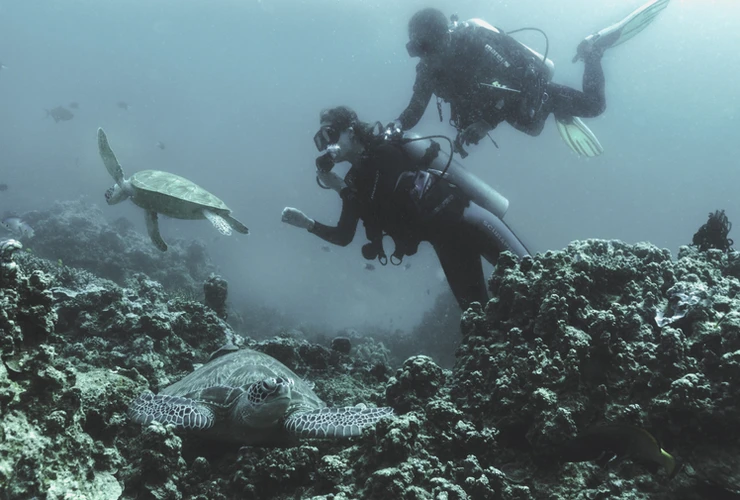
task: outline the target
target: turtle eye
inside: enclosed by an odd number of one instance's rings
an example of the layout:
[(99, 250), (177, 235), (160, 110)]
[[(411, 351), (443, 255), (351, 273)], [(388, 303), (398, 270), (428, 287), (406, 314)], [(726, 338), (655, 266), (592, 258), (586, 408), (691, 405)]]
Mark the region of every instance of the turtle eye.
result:
[(263, 383), (263, 388), (268, 391), (273, 391), (276, 389), (277, 385), (277, 380), (274, 378), (269, 378), (271, 379), (267, 379), (263, 380), (262, 385)]

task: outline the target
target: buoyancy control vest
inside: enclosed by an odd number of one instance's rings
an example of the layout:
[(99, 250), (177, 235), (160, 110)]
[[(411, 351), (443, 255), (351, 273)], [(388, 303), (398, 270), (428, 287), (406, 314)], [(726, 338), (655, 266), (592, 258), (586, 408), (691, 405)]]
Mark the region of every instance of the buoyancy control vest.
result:
[[(480, 54), (476, 60), (475, 79), (479, 87), (486, 90), (485, 102), (489, 102), (489, 109), (496, 109), (511, 118), (512, 112), (519, 116), (515, 120), (525, 122), (536, 121), (543, 104), (547, 100), (546, 85), (552, 79), (554, 72), (554, 64), (551, 60), (492, 25), (481, 19), (474, 18), (464, 22), (453, 23), (451, 32), (458, 37), (469, 52)], [(463, 128), (473, 122), (463, 118), (459, 124)]]
[[(385, 140), (390, 140), (399, 145), (408, 156), (415, 168), (411, 168), (399, 177), (396, 186), (418, 206), (423, 218), (431, 220), (450, 211), (454, 212), (461, 201), (466, 205), (470, 201), (487, 210), (502, 220), (508, 209), (509, 201), (492, 187), (464, 167), (447, 153), (433, 137), (421, 137), (416, 134), (404, 134)], [(383, 232), (367, 226), (365, 231), (369, 241), (363, 248), (363, 256), (368, 259), (378, 259), (382, 265), (388, 261), (382, 245)], [(413, 238), (403, 238), (396, 235), (391, 235), (395, 245), (395, 249), (391, 257), (391, 262), (396, 265), (400, 264), (404, 256), (416, 253), (420, 240)]]

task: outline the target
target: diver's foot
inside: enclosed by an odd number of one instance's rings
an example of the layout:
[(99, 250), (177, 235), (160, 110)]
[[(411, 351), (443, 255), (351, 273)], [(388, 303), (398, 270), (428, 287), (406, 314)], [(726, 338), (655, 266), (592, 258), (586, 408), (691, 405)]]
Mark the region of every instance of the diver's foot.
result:
[(576, 55), (573, 59), (573, 62), (590, 57), (601, 57), (606, 49), (620, 44), (628, 40), (647, 27), (668, 4), (670, 0), (650, 0), (635, 10), (618, 22), (586, 37), (578, 46)]
[(605, 34), (596, 33), (588, 36), (577, 46), (577, 53), (572, 62), (576, 62), (579, 60), (586, 60), (590, 58), (601, 58), (606, 50), (613, 45), (620, 37), (620, 31), (613, 31), (613, 32)]

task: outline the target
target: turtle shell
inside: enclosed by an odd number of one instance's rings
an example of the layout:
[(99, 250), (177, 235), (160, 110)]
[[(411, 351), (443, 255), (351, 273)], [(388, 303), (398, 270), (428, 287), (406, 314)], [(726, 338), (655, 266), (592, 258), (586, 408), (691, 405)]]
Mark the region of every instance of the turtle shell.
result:
[(298, 409), (314, 410), (327, 406), (312, 389), (313, 384), (305, 381), (276, 359), (264, 353), (245, 348), (218, 357), (197, 369), (181, 380), (165, 388), (161, 393), (206, 402), (218, 406), (229, 405), (231, 394), (227, 391), (205, 391), (215, 386), (235, 388), (244, 388), (261, 380), (272, 377), (292, 378), (294, 384), (291, 391), (291, 403), (285, 413), (289, 414)]
[(230, 213), (230, 210), (223, 201), (211, 193), (189, 180), (171, 173), (155, 170), (144, 170), (135, 173), (129, 180), (134, 190), (133, 202), (142, 208), (164, 214), (174, 218), (195, 219), (203, 218), (201, 210), (206, 208), (218, 213)]

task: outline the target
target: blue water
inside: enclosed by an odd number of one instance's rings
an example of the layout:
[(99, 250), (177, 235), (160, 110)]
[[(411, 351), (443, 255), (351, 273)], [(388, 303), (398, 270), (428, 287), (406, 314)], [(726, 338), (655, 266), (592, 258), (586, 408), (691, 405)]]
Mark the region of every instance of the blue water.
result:
[[(319, 238), (279, 222), (282, 209), (290, 205), (327, 224), (336, 222), (341, 204), (336, 194), (318, 189), (314, 181), (314, 136), (322, 107), (349, 104), (367, 121), (390, 121), (405, 107), (411, 94), (416, 62), (405, 54), (406, 24), (414, 11), (430, 4), (422, 1), (266, 0), (49, 1), (3, 0), (0, 4), (0, 82), (0, 180), (11, 187), (0, 195), (0, 211), (28, 211), (82, 196), (102, 206), (111, 220), (126, 215), (144, 232), (143, 212), (129, 203), (104, 207), (103, 193), (112, 182), (98, 156), (94, 131), (103, 125), (127, 173), (151, 167), (184, 175), (220, 196), (253, 233), (249, 236), (219, 237), (207, 222), (161, 221), (163, 237), (202, 237), (230, 285), (231, 301), (249, 300), (275, 307), (301, 321), (326, 323), (334, 327), (376, 325), (409, 328), (446, 288), (431, 247), (423, 245), (409, 269), (376, 266), (376, 271), (366, 271), (359, 247), (365, 242), (362, 226), (351, 246), (323, 252)], [(528, 137), (503, 124), (493, 134), (501, 149), (483, 141), (463, 163), (508, 197), (512, 205), (506, 219), (533, 251), (562, 248), (571, 240), (595, 237), (651, 242), (676, 252), (715, 209), (724, 208), (731, 221), (740, 218), (739, 107), (736, 78), (740, 68), (740, 8), (735, 1), (674, 0), (650, 28), (605, 55), (608, 109), (602, 116), (587, 121), (607, 151), (598, 159), (580, 160), (561, 142), (551, 118), (540, 137)], [(586, 35), (622, 17), (640, 2), (588, 0), (455, 1), (431, 4), (464, 19), (478, 16), (506, 30), (532, 25), (547, 31), (557, 81), (579, 87), (583, 64), (570, 64), (577, 44)], [(416, 132), (453, 133), (452, 128), (439, 120), (432, 104)], [(45, 116), (44, 110), (78, 101), (74, 120), (56, 123)], [(530, 32), (519, 39), (542, 52), (543, 38)], [(130, 104), (128, 111), (117, 107), (118, 100)]]

